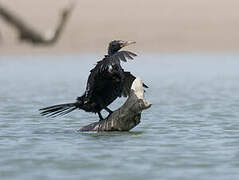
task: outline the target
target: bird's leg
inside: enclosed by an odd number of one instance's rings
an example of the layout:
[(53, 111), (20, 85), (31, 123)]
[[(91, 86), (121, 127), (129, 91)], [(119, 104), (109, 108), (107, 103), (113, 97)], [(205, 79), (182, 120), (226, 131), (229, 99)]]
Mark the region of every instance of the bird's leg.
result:
[(108, 114), (112, 114), (114, 112), (107, 107), (103, 108), (108, 112), (110, 113)]
[(100, 119), (100, 121), (103, 120), (104, 120), (104, 119), (101, 114), (102, 113), (98, 112), (98, 115)]
[(107, 118), (114, 112), (107, 107), (103, 108), (108, 112), (109, 112), (109, 116), (108, 114)]

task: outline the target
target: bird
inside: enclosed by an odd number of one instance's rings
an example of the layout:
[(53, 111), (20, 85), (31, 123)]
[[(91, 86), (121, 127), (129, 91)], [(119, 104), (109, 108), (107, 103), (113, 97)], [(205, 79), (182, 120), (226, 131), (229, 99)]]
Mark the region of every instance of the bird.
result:
[(33, 45), (51, 45), (57, 42), (59, 39), (74, 8), (76, 4), (74, 1), (69, 3), (60, 13), (60, 19), (55, 29), (51, 31), (48, 31), (44, 33), (39, 32), (34, 28), (27, 23), (18, 15), (11, 11), (0, 3), (0, 17), (15, 28), (17, 30), (18, 34), (18, 38), (20, 41), (24, 41)]
[[(137, 43), (133, 41), (113, 40), (109, 43), (108, 48), (108, 54), (104, 56), (102, 60), (98, 61), (94, 68), (90, 70), (90, 73), (87, 82), (86, 89), (82, 96), (76, 98), (76, 102), (70, 103), (55, 105), (39, 109), (41, 115), (49, 117), (55, 117), (64, 115), (69, 113), (77, 109), (80, 109), (89, 112), (97, 113), (100, 120), (104, 119), (101, 113), (102, 110), (106, 110), (109, 114), (106, 118), (108, 118), (113, 111), (106, 107), (111, 104), (115, 100), (119, 97), (125, 97), (129, 96), (131, 86), (136, 77), (129, 72), (125, 71), (124, 70), (121, 65), (121, 61), (127, 62), (127, 60), (133, 60), (134, 56), (138, 56), (134, 53), (129, 51), (121, 50), (123, 47)], [(144, 88), (148, 88), (148, 85), (143, 84)]]

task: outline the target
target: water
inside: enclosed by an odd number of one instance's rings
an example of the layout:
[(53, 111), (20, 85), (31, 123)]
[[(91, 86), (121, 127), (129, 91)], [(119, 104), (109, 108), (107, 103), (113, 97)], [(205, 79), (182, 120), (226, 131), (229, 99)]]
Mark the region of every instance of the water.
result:
[[(71, 102), (84, 91), (88, 73), (95, 62), (102, 56), (96, 55), (66, 56), (59, 57), (53, 56), (46, 56), (0, 57), (0, 179), (28, 180), (66, 179), (70, 180), (81, 179), (114, 180), (128, 179), (133, 180), (155, 179), (206, 180), (235, 180), (239, 179), (239, 70), (239, 55), (204, 55), (191, 54), (187, 55), (141, 55), (133, 62), (123, 64), (124, 68), (143, 78), (144, 82), (151, 87), (146, 91), (146, 99), (153, 104), (151, 108), (143, 112), (140, 124), (129, 132), (79, 133), (75, 130), (82, 126), (97, 120), (97, 115), (80, 111), (74, 112), (64, 117), (52, 119), (48, 119), (40, 116), (37, 110), (42, 107), (59, 103)], [(120, 99), (111, 106), (112, 110), (119, 107), (126, 99)]]

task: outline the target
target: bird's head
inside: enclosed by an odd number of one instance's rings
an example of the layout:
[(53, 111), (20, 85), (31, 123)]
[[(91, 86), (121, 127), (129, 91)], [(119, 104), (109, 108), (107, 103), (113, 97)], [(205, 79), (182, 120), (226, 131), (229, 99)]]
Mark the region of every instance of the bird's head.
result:
[(109, 44), (108, 49), (108, 55), (111, 55), (117, 52), (122, 48), (129, 45), (137, 43), (134, 41), (127, 41), (117, 40), (113, 40), (115, 41), (111, 41)]

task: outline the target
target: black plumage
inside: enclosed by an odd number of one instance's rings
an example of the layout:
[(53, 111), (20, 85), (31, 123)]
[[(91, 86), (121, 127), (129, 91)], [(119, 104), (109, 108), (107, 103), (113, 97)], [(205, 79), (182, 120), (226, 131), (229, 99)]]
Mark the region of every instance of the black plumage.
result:
[[(97, 62), (96, 66), (91, 70), (88, 78), (87, 85), (85, 93), (81, 96), (77, 98), (76, 102), (72, 103), (56, 105), (40, 109), (41, 115), (45, 115), (49, 117), (54, 117), (66, 114), (76, 109), (82, 109), (87, 112), (91, 112), (98, 113), (100, 120), (102, 120), (101, 110), (104, 109), (110, 113), (113, 113), (107, 106), (113, 102), (116, 98), (122, 96), (126, 97), (129, 95), (131, 86), (135, 78), (130, 72), (124, 71), (120, 64), (121, 61), (127, 61), (127, 59), (132, 59), (137, 55), (129, 51), (118, 51), (123, 47), (134, 43), (136, 42), (128, 41), (115, 40), (110, 43), (108, 49), (108, 54), (102, 60)], [(143, 86), (147, 88), (145, 84)]]

